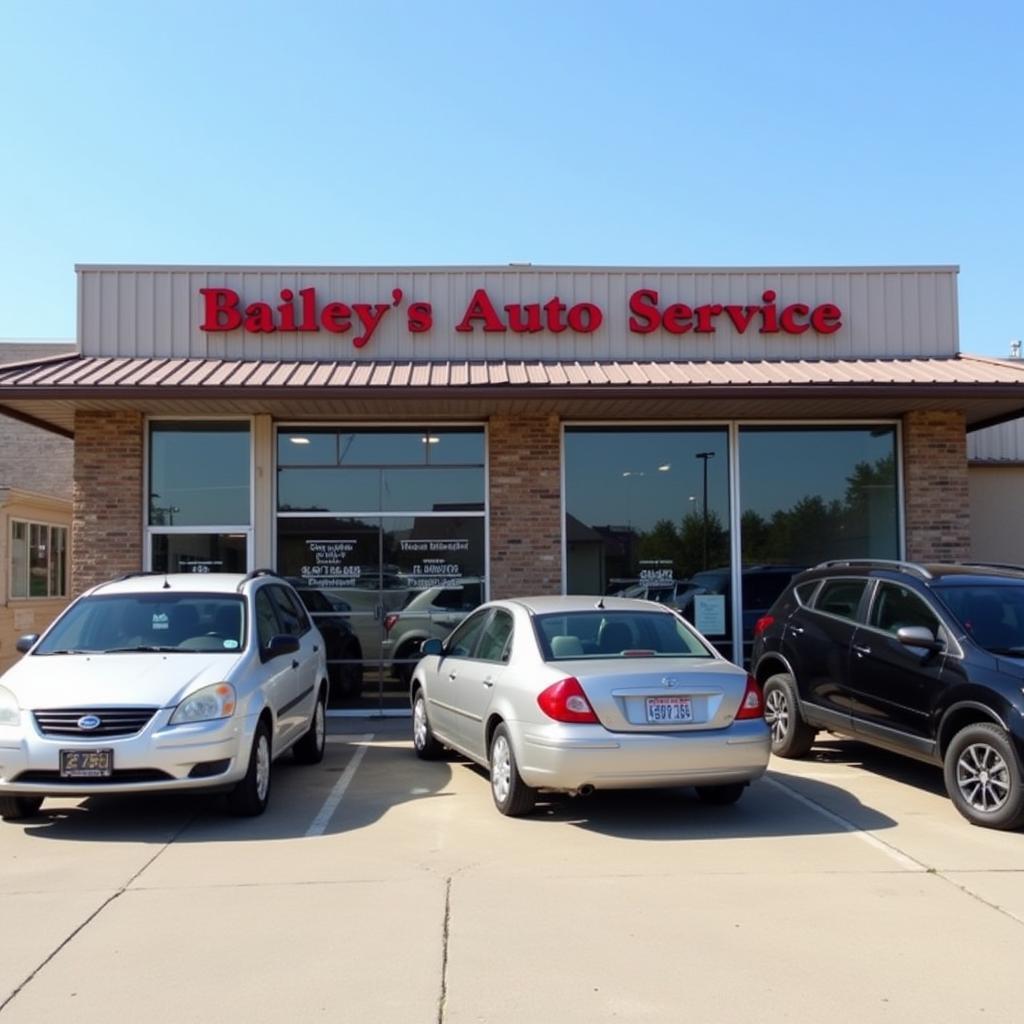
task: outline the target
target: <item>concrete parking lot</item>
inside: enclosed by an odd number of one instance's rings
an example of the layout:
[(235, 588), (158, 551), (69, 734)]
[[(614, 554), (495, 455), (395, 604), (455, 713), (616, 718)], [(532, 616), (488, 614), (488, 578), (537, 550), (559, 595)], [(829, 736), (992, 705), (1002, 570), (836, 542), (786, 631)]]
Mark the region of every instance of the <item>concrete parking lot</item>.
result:
[(811, 760), (779, 762), (732, 808), (705, 807), (687, 790), (550, 799), (530, 819), (504, 819), (492, 807), (486, 775), (459, 759), (423, 764), (412, 756), (405, 721), (335, 722), (326, 760), (317, 768), (280, 764), (268, 813), (257, 820), (227, 819), (217, 798), (49, 800), (36, 820), (0, 827), (0, 908), (4, 939), (0, 968), (0, 1022), (56, 1022), (356, 1021), (437, 1024), (627, 1021), (1019, 1021), (1024, 1013), (1018, 975), (1024, 943), (1024, 834), (981, 831), (962, 821), (944, 795), (939, 771), (823, 735)]

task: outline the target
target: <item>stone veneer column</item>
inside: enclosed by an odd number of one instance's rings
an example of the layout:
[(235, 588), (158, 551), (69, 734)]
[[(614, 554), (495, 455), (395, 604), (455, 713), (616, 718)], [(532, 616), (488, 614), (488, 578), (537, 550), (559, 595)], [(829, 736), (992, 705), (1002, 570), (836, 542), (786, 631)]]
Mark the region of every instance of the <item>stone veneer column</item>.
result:
[(970, 557), (970, 515), (968, 485), (965, 416), (960, 411), (913, 411), (903, 417), (903, 449), (906, 523), (906, 555), (912, 561), (959, 561)]
[(493, 416), (489, 424), (490, 597), (494, 598), (562, 593), (562, 531), (560, 485), (560, 422), (557, 415), (540, 417)]
[(73, 596), (113, 576), (142, 569), (143, 475), (144, 418), (138, 411), (75, 412), (71, 588)]

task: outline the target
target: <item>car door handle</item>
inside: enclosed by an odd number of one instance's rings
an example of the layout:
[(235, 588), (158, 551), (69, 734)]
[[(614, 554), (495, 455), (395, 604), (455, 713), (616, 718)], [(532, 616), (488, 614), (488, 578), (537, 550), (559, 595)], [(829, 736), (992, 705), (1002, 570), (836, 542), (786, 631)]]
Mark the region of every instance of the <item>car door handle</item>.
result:
[(320, 649), (318, 644), (314, 644), (313, 646), (313, 650), (315, 653), (319, 652), (319, 648)]
[(297, 660), (293, 660), (290, 666), (294, 669), (298, 669), (299, 667), (299, 663)]
[(857, 654), (862, 655), (871, 655), (871, 648), (858, 645), (854, 644), (852, 648)]
[(491, 677), (487, 677), (482, 680), (484, 686), (489, 688), (494, 686), (494, 682)]
[(456, 673), (454, 672), (450, 672), (448, 676), (449, 680), (451, 681), (455, 681), (456, 677)]

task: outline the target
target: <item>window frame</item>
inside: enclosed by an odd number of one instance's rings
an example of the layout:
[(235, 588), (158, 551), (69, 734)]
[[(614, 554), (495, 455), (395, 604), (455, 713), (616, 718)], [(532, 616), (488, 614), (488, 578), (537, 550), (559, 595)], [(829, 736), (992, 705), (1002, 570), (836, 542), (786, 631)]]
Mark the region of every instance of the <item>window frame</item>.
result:
[[(15, 515), (10, 515), (8, 519), (7, 540), (8, 547), (7, 556), (7, 598), (11, 601), (33, 601), (66, 600), (69, 596), (70, 550), (70, 525)], [(45, 577), (46, 594), (31, 594), (31, 553), (33, 528), (47, 530), (47, 557)], [(15, 583), (14, 558), (16, 541), (14, 535), (15, 527), (20, 524), (25, 527), (24, 549), (26, 554), (25, 571), (25, 594), (15, 594)], [(61, 575), (62, 591), (55, 594), (51, 589), (54, 566), (54, 531), (62, 534), (61, 554), (63, 563)]]
[[(143, 532), (143, 569), (153, 571), (153, 538), (158, 535), (177, 536), (196, 535), (218, 537), (245, 536), (245, 572), (253, 571), (254, 558), (256, 515), (256, 445), (258, 440), (256, 416), (232, 415), (218, 416), (182, 415), (161, 415), (146, 417), (143, 451), (143, 498), (141, 512)], [(180, 526), (150, 525), (149, 507), (152, 490), (151, 475), (152, 471), (151, 456), (153, 425), (168, 422), (211, 423), (237, 423), (246, 425), (249, 439), (248, 467), (249, 495), (248, 524), (199, 524)]]

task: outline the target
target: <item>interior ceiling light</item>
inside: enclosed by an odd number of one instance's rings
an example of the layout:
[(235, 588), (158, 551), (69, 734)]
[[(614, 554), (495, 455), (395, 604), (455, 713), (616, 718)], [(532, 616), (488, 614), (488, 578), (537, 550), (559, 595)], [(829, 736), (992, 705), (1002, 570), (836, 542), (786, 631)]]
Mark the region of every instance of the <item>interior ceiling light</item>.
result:
[(294, 444), (301, 445), (306, 445), (310, 444), (310, 440), (308, 437), (300, 436), (292, 436), (288, 439)]

